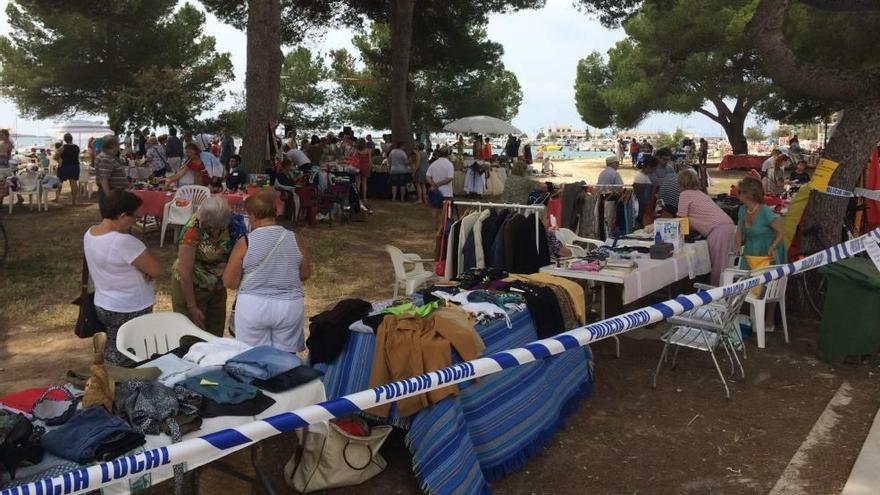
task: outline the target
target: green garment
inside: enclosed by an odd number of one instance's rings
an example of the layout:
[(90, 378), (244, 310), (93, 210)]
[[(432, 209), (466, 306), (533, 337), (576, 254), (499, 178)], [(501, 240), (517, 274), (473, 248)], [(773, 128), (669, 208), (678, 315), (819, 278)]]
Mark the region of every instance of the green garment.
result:
[[(221, 288), (213, 290), (195, 289), (196, 306), (203, 312), (205, 319), (205, 330), (210, 333), (219, 337), (223, 337), (226, 321), (226, 310), (227, 290), (221, 286)], [(178, 279), (174, 278), (172, 281), (171, 296), (172, 294), (172, 307), (173, 311), (189, 317), (187, 305)]]
[(413, 314), (423, 318), (428, 316), (432, 312), (439, 308), (440, 304), (440, 300), (435, 300), (425, 305), (418, 307), (411, 303), (407, 303), (400, 305), (387, 308), (382, 312), (385, 314), (397, 315), (406, 314)]
[[(739, 227), (742, 231), (743, 247), (743, 253), (740, 264), (741, 269), (749, 269), (745, 256), (768, 256), (768, 252), (776, 237), (776, 231), (771, 227), (771, 223), (778, 217), (767, 205), (761, 205), (751, 226), (746, 226), (746, 205), (739, 207)], [(780, 242), (775, 251), (775, 255), (772, 264), (786, 264), (786, 259), (784, 243)]]
[[(223, 287), (222, 279), (223, 265), (228, 259), (229, 254), (235, 245), (228, 229), (224, 229), (217, 240), (212, 240), (207, 230), (200, 227), (197, 215), (194, 214), (183, 228), (179, 238), (179, 243), (195, 247), (195, 259), (192, 278), (195, 289), (216, 290)], [(173, 279), (179, 282), (180, 278), (177, 272), (177, 261), (175, 261), (172, 271)]]

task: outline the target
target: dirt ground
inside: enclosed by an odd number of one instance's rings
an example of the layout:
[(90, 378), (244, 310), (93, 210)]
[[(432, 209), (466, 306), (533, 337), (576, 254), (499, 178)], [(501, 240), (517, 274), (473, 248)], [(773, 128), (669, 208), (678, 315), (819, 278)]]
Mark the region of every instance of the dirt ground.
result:
[[(768, 335), (767, 349), (759, 350), (749, 341), (745, 381), (730, 383), (732, 398), (726, 401), (708, 355), (682, 350), (677, 370), (662, 369), (656, 391), (651, 386), (651, 377), (662, 347), (656, 338), (663, 329), (661, 325), (623, 337), (621, 358), (615, 358), (611, 341), (595, 344), (595, 389), (560, 431), (546, 451), (528, 463), (525, 469), (491, 485), (495, 494), (767, 494), (842, 383), (848, 382), (854, 391), (851, 403), (836, 411), (840, 418), (833, 432), (834, 441), (809, 452), (808, 468), (801, 471), (808, 494), (840, 493), (880, 402), (876, 365), (838, 366), (815, 360), (818, 318), (791, 307), (790, 317), (791, 344), (785, 345), (780, 334)], [(67, 369), (87, 364), (89, 344), (70, 335), (76, 312), (69, 303), (78, 293), (82, 232), (98, 218), (95, 205), (77, 208), (53, 206), (49, 212), (35, 213), (19, 207), (11, 217), (0, 208), (0, 218), (11, 238), (12, 251), (0, 277), (0, 393), (57, 382)], [(367, 222), (296, 229), (314, 257), (315, 276), (306, 284), (307, 314), (313, 314), (343, 297), (383, 298), (391, 296), (392, 271), (383, 247), (387, 242), (426, 256), (431, 255), (430, 212), (421, 206), (375, 201), (375, 213)], [(363, 486), (331, 492), (341, 494), (419, 494), (401, 434), (395, 434), (383, 450), (390, 468)], [(265, 442), (261, 464), (281, 493), (293, 493), (281, 480), (281, 471), (295, 446), (291, 436), (279, 436)], [(199, 493), (248, 493), (249, 486), (218, 469), (199, 470)], [(173, 247), (158, 248), (158, 234), (147, 234), (145, 241), (170, 266), (176, 253)], [(158, 280), (157, 310), (170, 310), (167, 276)], [(229, 457), (226, 462), (243, 468), (248, 457), (241, 453)], [(169, 493), (168, 483), (150, 492)]]

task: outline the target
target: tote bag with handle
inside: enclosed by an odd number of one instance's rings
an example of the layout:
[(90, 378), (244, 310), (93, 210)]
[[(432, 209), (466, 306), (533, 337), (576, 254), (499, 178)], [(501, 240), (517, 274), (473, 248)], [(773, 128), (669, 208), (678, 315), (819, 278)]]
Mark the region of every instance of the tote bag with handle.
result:
[(296, 430), (300, 443), (300, 448), (287, 463), (284, 469), (284, 477), (287, 484), (299, 492), (304, 494), (316, 491), (358, 485), (376, 476), (386, 468), (386, 461), (379, 455), (379, 450), (392, 430), (391, 426), (374, 426), (367, 436), (357, 436), (349, 434), (330, 421), (328, 435)]

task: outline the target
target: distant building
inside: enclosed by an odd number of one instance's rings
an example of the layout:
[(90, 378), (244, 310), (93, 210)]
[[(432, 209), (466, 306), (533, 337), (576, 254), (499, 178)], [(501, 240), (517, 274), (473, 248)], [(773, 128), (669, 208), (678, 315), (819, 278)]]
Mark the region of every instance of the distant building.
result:
[(630, 137), (638, 139), (636, 140), (648, 139), (649, 141), (655, 139), (659, 136), (659, 131), (649, 130), (642, 130), (635, 129), (631, 130), (625, 130), (617, 132), (617, 137), (621, 139), (629, 138)]
[(587, 135), (587, 131), (583, 129), (579, 129), (575, 128), (570, 125), (555, 125), (540, 129), (544, 136), (556, 135), (561, 139), (585, 139)]

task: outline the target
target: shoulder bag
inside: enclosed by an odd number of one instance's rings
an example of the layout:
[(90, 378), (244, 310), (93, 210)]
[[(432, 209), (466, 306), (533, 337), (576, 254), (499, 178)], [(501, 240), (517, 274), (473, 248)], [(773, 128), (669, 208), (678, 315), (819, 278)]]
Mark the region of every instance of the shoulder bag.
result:
[(302, 429), (296, 430), (300, 445), (284, 468), (284, 478), (287, 484), (303, 494), (317, 491), (358, 485), (374, 477), (383, 471), (388, 464), (378, 452), (392, 430), (391, 426), (374, 426), (368, 435), (362, 437), (349, 434), (330, 421), (328, 436)]
[(79, 312), (74, 331), (75, 335), (81, 338), (91, 338), (95, 333), (107, 331), (105, 325), (99, 321), (96, 310), (94, 300), (94, 292), (89, 292), (89, 274), (87, 261), (83, 254), (81, 285), (81, 293), (79, 297), (71, 303), (79, 306)]

